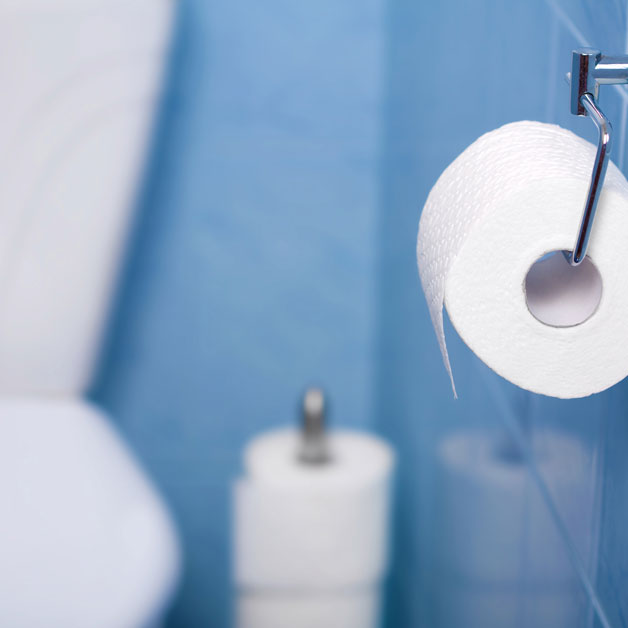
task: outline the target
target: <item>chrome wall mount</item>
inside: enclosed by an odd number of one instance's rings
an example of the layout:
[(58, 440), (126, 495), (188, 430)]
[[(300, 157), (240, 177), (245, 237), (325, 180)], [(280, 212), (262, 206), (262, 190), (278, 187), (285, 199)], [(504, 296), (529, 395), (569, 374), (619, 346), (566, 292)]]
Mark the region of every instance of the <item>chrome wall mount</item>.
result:
[(325, 425), (326, 403), (323, 391), (318, 388), (309, 388), (303, 397), (302, 408), (301, 449), (299, 455), (299, 461), (309, 465), (322, 465), (328, 463), (331, 458), (328, 446)]
[(572, 71), (567, 76), (571, 86), (571, 113), (580, 116), (590, 116), (598, 130), (598, 145), (589, 188), (573, 252), (567, 256), (571, 266), (578, 266), (585, 258), (589, 239), (610, 156), (612, 136), (612, 127), (608, 119), (598, 106), (599, 86), (607, 84), (628, 84), (628, 56), (605, 56), (598, 49), (583, 48), (572, 51)]

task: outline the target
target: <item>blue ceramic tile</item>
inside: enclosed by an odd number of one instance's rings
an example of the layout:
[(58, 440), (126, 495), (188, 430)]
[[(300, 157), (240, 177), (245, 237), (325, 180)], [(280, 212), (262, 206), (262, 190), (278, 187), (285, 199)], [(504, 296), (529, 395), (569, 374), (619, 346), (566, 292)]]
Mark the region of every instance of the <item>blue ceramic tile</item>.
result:
[(577, 41), (577, 46), (588, 46), (600, 49), (608, 54), (620, 54), (627, 51), (626, 47), (627, 43), (626, 36), (627, 19), (626, 4), (624, 0), (546, 0), (548, 4), (559, 16), (565, 27)]
[[(626, 40), (626, 2), (552, 0), (507, 3), (491, 0), (422, 3), (409, 0), (237, 3), (181, 1), (177, 41), (126, 275), (95, 395), (109, 409), (170, 502), (180, 527), (186, 560), (182, 590), (170, 620), (170, 626), (230, 626), (229, 577), (229, 482), (238, 473), (241, 445), (257, 431), (293, 420), (298, 395), (308, 382), (321, 382), (330, 392), (335, 423), (378, 429), (391, 440), (399, 453), (394, 561), (386, 607), (389, 627), (453, 626), (463, 614), (468, 625), (583, 627), (627, 624), (628, 536), (625, 532), (627, 384), (585, 400), (565, 402), (526, 394), (495, 375), (474, 356), (446, 323), (460, 399), (454, 402), (416, 273), (415, 240), (421, 206), (440, 172), (480, 134), (516, 119), (552, 121), (594, 140), (591, 122), (570, 116), (564, 74), (569, 68), (571, 49), (584, 43), (622, 51)], [(459, 434), (470, 432), (497, 443), (504, 464), (511, 460), (518, 484), (521, 532), (510, 537), (499, 506), (447, 499), (449, 480), (443, 472), (442, 448)], [(443, 531), (452, 520), (445, 515), (460, 502), (476, 528), (463, 552), (473, 552), (498, 539), (501, 563), (488, 549), (474, 578), (456, 561)], [(626, 95), (607, 87), (601, 99), (617, 129), (625, 129)], [(501, 569), (515, 565), (499, 586), (486, 570), (491, 561)], [(556, 451), (556, 439), (569, 445), (549, 468), (543, 452)], [(538, 572), (564, 565), (561, 577), (545, 581)], [(626, 145), (622, 134), (614, 159), (625, 163)]]
[(95, 394), (109, 409), (169, 499), (181, 531), (186, 561), (183, 586), (172, 616), (172, 626), (229, 626), (229, 485), (238, 472), (243, 443), (261, 430), (296, 420), (298, 396), (313, 381), (325, 387), (331, 399), (331, 422), (342, 425), (365, 426), (372, 424), (374, 317), (379, 142), (383, 66), (384, 12), (381, 0), (306, 3), (268, 2), (225, 3), (190, 0), (181, 2), (175, 49), (152, 162), (148, 174), (134, 241), (109, 348)]

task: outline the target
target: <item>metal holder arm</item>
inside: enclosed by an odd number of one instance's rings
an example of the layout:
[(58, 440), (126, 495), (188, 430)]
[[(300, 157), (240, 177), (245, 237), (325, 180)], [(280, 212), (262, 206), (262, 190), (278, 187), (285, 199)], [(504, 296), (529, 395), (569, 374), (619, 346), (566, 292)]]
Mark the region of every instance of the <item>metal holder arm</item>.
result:
[(610, 156), (612, 127), (609, 121), (600, 109), (590, 93), (586, 93), (581, 97), (580, 102), (597, 127), (599, 135), (597, 151), (586, 201), (575, 245), (569, 260), (572, 266), (578, 266), (585, 257), (592, 226), (604, 180)]
[(321, 465), (329, 462), (331, 458), (326, 437), (325, 422), (325, 397), (323, 391), (317, 388), (311, 388), (306, 391), (303, 400), (303, 409), (301, 448), (298, 459), (303, 463), (310, 465)]
[(588, 115), (596, 125), (599, 134), (597, 151), (592, 173), (591, 180), (579, 229), (572, 254), (568, 258), (572, 266), (578, 266), (585, 257), (593, 223), (610, 156), (612, 133), (612, 127), (608, 119), (600, 109), (597, 100), (600, 84), (628, 84), (628, 56), (603, 56), (599, 50), (584, 48), (572, 52), (572, 71), (570, 75), (571, 93), (571, 114), (582, 116)]

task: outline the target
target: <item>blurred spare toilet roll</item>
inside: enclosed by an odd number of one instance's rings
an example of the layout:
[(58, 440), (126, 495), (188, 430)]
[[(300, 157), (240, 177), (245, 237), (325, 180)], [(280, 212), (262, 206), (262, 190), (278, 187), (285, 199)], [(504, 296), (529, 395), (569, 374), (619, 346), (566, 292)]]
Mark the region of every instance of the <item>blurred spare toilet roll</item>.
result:
[[(379, 586), (386, 574), (388, 563), (389, 521), (394, 454), (389, 446), (379, 438), (359, 431), (331, 430), (326, 437), (327, 456), (321, 461), (308, 463), (303, 458), (303, 434), (295, 429), (283, 429), (262, 434), (249, 443), (244, 454), (244, 477), (234, 485), (234, 581), (240, 592), (237, 614), (242, 628), (259, 628), (288, 625), (294, 628), (309, 628), (312, 617), (337, 617), (345, 628), (369, 628), (376, 626), (379, 606)], [(340, 624), (325, 620), (316, 625), (335, 626)], [(291, 618), (291, 623), (279, 622), (282, 617)]]

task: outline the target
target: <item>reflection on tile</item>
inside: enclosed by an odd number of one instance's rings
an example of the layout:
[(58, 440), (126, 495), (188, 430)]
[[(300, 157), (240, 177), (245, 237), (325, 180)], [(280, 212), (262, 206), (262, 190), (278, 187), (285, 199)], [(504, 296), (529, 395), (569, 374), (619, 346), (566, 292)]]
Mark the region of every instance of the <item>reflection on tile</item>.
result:
[(628, 458), (626, 454), (628, 443), (628, 423), (626, 419), (626, 408), (628, 404), (628, 386), (622, 384), (614, 388), (610, 393), (610, 406), (608, 414), (604, 418), (602, 436), (598, 450), (603, 477), (600, 486), (600, 518), (599, 545), (597, 557), (597, 588), (612, 627), (628, 625), (628, 535), (626, 531), (626, 519), (628, 515)]
[(600, 49), (609, 53), (622, 53), (626, 51), (626, 3), (622, 0), (546, 0), (551, 8), (555, 10), (563, 22), (566, 29), (578, 40), (577, 46), (589, 46)]

